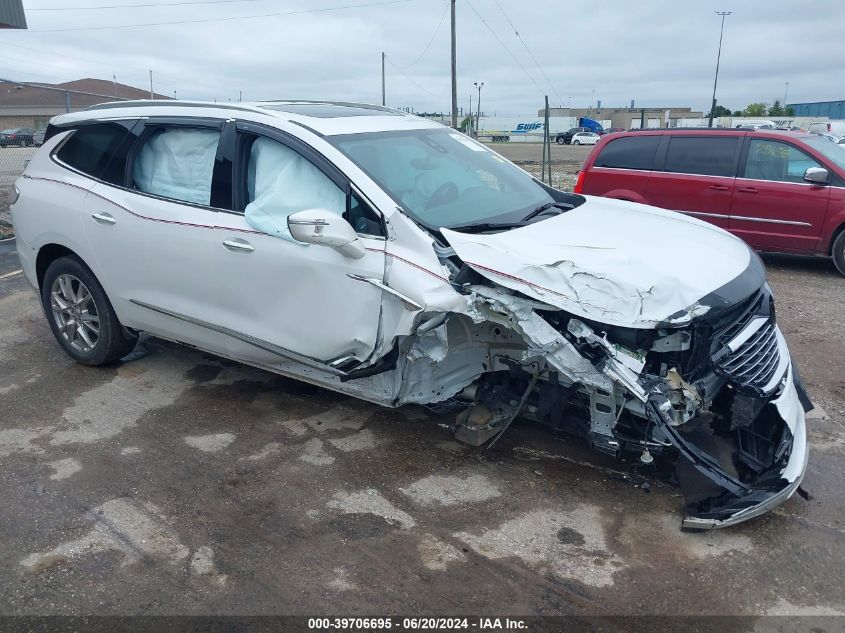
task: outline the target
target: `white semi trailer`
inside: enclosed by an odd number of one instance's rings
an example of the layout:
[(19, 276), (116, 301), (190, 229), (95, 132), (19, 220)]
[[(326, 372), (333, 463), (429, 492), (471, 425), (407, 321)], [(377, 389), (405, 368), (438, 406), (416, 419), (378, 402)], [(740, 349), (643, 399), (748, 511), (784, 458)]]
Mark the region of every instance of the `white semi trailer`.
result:
[[(520, 117), (482, 117), (479, 123), (478, 136), (485, 140), (490, 139), (494, 142), (542, 142), (544, 131), (544, 118), (536, 116)], [(549, 128), (553, 143), (556, 134), (565, 132), (579, 124), (576, 117), (549, 117)]]

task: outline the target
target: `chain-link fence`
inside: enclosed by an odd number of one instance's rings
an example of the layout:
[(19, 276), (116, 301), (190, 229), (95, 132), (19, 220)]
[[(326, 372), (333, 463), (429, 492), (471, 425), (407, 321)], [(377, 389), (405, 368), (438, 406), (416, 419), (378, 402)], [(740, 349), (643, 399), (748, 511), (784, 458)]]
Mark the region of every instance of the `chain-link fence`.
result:
[[(0, 79), (0, 239), (12, 234), (9, 212), (9, 198), (13, 184), (42, 143), (49, 120), (59, 114), (79, 111), (103, 102), (143, 98), (149, 98), (149, 93), (139, 89), (109, 81), (89, 79), (54, 85)], [(157, 94), (157, 98), (167, 98)]]

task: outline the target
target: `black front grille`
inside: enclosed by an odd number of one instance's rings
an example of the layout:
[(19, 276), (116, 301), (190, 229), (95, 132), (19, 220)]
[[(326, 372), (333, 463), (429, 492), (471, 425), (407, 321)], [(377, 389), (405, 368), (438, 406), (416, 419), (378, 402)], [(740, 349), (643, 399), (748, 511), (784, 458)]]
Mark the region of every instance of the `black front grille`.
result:
[(724, 374), (738, 386), (750, 388), (760, 392), (764, 391), (764, 387), (770, 382), (780, 363), (780, 356), (775, 323), (769, 318), (753, 335), (733, 352), (722, 357), (719, 361), (719, 367)]

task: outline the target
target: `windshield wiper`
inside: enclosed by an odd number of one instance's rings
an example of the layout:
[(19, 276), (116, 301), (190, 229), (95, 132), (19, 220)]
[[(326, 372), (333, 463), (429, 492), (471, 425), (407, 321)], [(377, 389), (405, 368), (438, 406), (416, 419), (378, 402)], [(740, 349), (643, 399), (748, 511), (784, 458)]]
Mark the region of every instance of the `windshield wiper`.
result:
[(554, 208), (558, 209), (558, 213), (562, 213), (573, 208), (572, 205), (560, 202), (549, 202), (538, 207), (528, 214), (521, 222), (526, 222)]
[(519, 228), (525, 226), (525, 222), (517, 222), (513, 223), (480, 223), (454, 227), (446, 227), (453, 231), (473, 233), (494, 230), (503, 230), (515, 228)]

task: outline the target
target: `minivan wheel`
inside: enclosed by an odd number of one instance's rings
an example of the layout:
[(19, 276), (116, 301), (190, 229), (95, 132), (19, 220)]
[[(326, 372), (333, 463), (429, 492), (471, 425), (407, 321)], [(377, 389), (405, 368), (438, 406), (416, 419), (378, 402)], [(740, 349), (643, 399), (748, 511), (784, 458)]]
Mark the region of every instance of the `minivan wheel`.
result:
[(834, 263), (837, 269), (841, 274), (845, 275), (845, 230), (842, 230), (839, 234), (832, 247), (832, 255)]
[(48, 267), (43, 280), (41, 292), (42, 303), (54, 336), (66, 353), (76, 361), (84, 365), (97, 366), (114, 362), (131, 352), (137, 340), (137, 335), (128, 332), (120, 323), (102, 287), (92, 272), (76, 257), (68, 256), (57, 259)]

